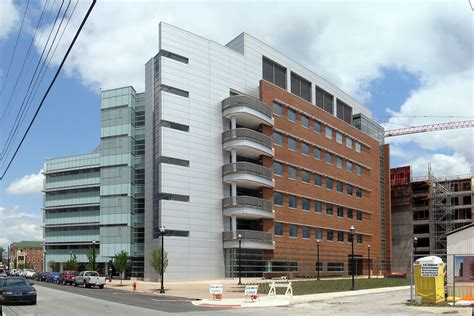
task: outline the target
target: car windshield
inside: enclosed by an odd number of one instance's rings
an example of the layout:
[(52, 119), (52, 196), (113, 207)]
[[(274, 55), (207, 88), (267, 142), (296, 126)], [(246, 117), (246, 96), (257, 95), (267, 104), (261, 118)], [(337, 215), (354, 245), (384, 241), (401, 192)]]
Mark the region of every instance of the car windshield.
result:
[(96, 272), (87, 272), (86, 271), (85, 276), (98, 276), (98, 273)]
[(2, 284), (2, 286), (26, 286), (28, 285), (25, 279), (19, 278), (8, 278), (0, 281)]

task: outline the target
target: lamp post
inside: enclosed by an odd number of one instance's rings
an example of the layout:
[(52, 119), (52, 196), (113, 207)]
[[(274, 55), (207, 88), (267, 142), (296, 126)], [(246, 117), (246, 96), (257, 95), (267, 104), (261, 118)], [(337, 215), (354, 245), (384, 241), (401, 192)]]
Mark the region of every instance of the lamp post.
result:
[(95, 269), (96, 263), (95, 250), (96, 240), (93, 240), (92, 243), (92, 270), (95, 271), (96, 271), (96, 267)]
[(165, 233), (166, 231), (165, 226), (160, 226), (160, 234), (162, 243), (161, 248), (161, 284), (160, 293), (164, 294), (165, 293), (164, 282), (164, 239)]
[(413, 239), (413, 246), (411, 250), (410, 267), (410, 301), (413, 302), (413, 284), (414, 280), (413, 265), (414, 262), (418, 238), (415, 236)]
[(352, 224), (350, 228), (351, 246), (352, 250), (351, 259), (351, 266), (352, 282), (352, 286), (351, 291), (355, 290), (355, 274), (354, 249), (354, 237), (355, 229), (353, 225)]
[(417, 244), (418, 238), (415, 236), (413, 240), (414, 244), (414, 259), (416, 260)]
[(317, 244), (317, 262), (316, 266), (317, 270), (317, 280), (320, 280), (320, 240), (318, 239), (316, 240)]
[(241, 251), (242, 235), (239, 233), (237, 237), (238, 238), (239, 246), (239, 253), (238, 251), (239, 257), (238, 262), (239, 280), (238, 285), (241, 285), (241, 267), (242, 269), (241, 262)]
[(73, 253), (74, 252), (70, 251), (70, 260), (72, 260), (72, 257)]
[(368, 279), (372, 278), (371, 277), (371, 269), (370, 264), (371, 266), (370, 257), (370, 250), (371, 248), (370, 243), (367, 247), (368, 251)]

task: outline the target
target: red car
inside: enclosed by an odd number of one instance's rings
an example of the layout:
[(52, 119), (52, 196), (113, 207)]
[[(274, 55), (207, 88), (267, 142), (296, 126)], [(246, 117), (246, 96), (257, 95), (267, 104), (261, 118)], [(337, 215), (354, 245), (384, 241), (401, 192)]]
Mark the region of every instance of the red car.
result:
[(64, 285), (68, 284), (69, 285), (73, 285), (75, 280), (75, 278), (78, 274), (78, 271), (68, 270), (61, 273), (58, 282), (58, 284), (62, 284)]

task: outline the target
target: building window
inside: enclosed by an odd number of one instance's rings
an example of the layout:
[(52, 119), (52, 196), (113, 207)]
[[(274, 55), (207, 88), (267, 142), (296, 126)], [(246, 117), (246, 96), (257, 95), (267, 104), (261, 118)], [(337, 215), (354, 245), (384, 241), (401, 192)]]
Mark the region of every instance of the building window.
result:
[(289, 208), (296, 208), (297, 206), (297, 200), (296, 196), (292, 195), (289, 195)]
[(310, 231), (311, 231), (310, 227), (308, 227), (304, 226), (303, 229), (303, 238), (306, 239), (310, 239)]
[(273, 166), (274, 171), (274, 175), (283, 176), (283, 164), (282, 164), (278, 162), (274, 162)]
[(361, 211), (357, 211), (357, 220), (362, 221), (363, 217), (362, 212)]
[(290, 137), (288, 137), (288, 148), (291, 150), (296, 151), (296, 140), (294, 138)]
[(348, 195), (352, 195), (353, 193), (353, 189), (352, 185), (348, 184), (346, 186), (347, 193)]
[(343, 183), (341, 181), (337, 181), (336, 183), (337, 187), (337, 191), (339, 192), (343, 192)]
[(301, 147), (302, 145), (302, 148), (301, 149), (303, 154), (308, 155), (309, 157), (310, 153), (310, 146), (307, 144), (306, 143), (302, 143)]
[(333, 108), (334, 104), (333, 103), (333, 96), (324, 90), (316, 86), (316, 106), (317, 106), (328, 112), (332, 114), (334, 113)]
[(291, 72), (291, 92), (296, 95), (306, 100), (306, 101), (311, 102), (311, 82), (303, 78), (295, 73)]
[(338, 206), (337, 209), (337, 216), (339, 217), (343, 217), (344, 215), (343, 207), (342, 206)]
[(362, 168), (361, 166), (356, 164), (355, 166), (356, 174), (357, 175), (359, 175), (359, 177), (362, 173)]
[(345, 103), (338, 99), (337, 102), (337, 117), (342, 120), (343, 120), (349, 124), (352, 124), (352, 107), (351, 107)]
[(283, 204), (283, 194), (279, 192), (275, 192), (274, 195), (274, 205), (277, 205), (282, 206)]
[(301, 115), (301, 122), (303, 127), (308, 128), (309, 128), (309, 118), (307, 116), (303, 115)]
[(332, 128), (331, 128), (327, 126), (325, 128), (325, 134), (326, 138), (331, 139), (332, 139), (332, 132), (333, 132)]
[(355, 194), (357, 198), (362, 198), (362, 189), (358, 188), (355, 189)]
[(327, 230), (326, 235), (327, 233), (327, 239), (328, 241), (332, 241), (334, 239), (333, 232), (332, 230)]
[(333, 160), (333, 155), (331, 153), (327, 152), (326, 153), (326, 161), (328, 164), (332, 164)]
[(314, 158), (320, 160), (321, 160), (321, 155), (322, 153), (320, 148), (316, 147), (314, 149)]
[(297, 237), (297, 226), (292, 224), (290, 224), (289, 227), (289, 236), (292, 237)]
[(283, 144), (283, 135), (277, 132), (274, 132), (273, 134), (274, 144), (277, 145), (282, 146)]
[(308, 210), (309, 212), (310, 208), (310, 203), (309, 199), (305, 198), (302, 198), (302, 209), (304, 210)]
[(342, 140), (343, 138), (341, 133), (340, 132), (336, 132), (336, 142), (340, 144), (342, 144)]
[(288, 166), (288, 178), (291, 179), (295, 180), (296, 178), (296, 168), (291, 166)]
[(292, 109), (288, 109), (288, 120), (292, 122), (295, 122), (296, 120), (296, 111)]
[(347, 218), (352, 219), (353, 217), (353, 210), (351, 209), (347, 209)]
[(314, 131), (318, 133), (321, 133), (321, 123), (317, 121), (314, 121)]
[(362, 244), (363, 242), (363, 235), (361, 234), (357, 234), (357, 243)]
[(160, 54), (161, 56), (169, 58), (183, 63), (188, 64), (188, 58), (184, 57), (177, 54), (162, 50), (161, 49)]
[(328, 262), (327, 267), (328, 272), (344, 272), (344, 263), (334, 262)]
[(282, 116), (283, 114), (283, 110), (282, 105), (276, 102), (273, 102), (273, 112), (275, 115)]
[(280, 65), (265, 57), (263, 57), (263, 79), (268, 81), (284, 89), (286, 89), (286, 68)]
[(315, 238), (318, 240), (322, 240), (322, 229), (320, 228), (315, 228)]
[(333, 183), (331, 178), (326, 178), (326, 188), (330, 190), (332, 190), (333, 186)]
[(351, 149), (352, 147), (352, 139), (348, 137), (346, 137), (346, 147)]
[(346, 161), (346, 169), (348, 172), (352, 172), (352, 170), (353, 166), (351, 161), (347, 160)]
[(327, 214), (329, 215), (333, 215), (333, 205), (329, 203), (327, 203), (326, 208)]
[(337, 156), (336, 159), (336, 164), (338, 168), (342, 169), (343, 165), (343, 159), (341, 157)]
[(315, 174), (314, 179), (314, 184), (318, 186), (321, 186), (322, 184), (322, 176), (319, 174)]
[(276, 222), (275, 224), (274, 231), (276, 236), (283, 236), (283, 223)]
[(315, 204), (315, 212), (322, 213), (322, 202), (318, 201), (316, 201)]
[(302, 170), (301, 172), (302, 182), (306, 183), (310, 183), (310, 173), (308, 171)]
[(355, 144), (355, 151), (359, 153), (361, 152), (361, 145), (360, 143), (356, 141)]
[(344, 232), (340, 231), (338, 231), (338, 241), (340, 242), (344, 242)]
[(189, 92), (187, 91), (172, 87), (164, 85), (161, 85), (161, 91), (170, 93), (184, 97), (189, 97)]

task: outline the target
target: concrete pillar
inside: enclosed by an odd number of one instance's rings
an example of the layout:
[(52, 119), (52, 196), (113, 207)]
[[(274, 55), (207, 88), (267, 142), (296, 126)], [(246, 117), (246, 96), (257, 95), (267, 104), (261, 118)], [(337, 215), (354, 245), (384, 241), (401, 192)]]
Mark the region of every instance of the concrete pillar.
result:
[(237, 229), (237, 225), (236, 216), (234, 215), (233, 214), (231, 218), (232, 224), (232, 229), (233, 235), (233, 239), (236, 239), (237, 237), (237, 232), (236, 234)]
[(60, 262), (59, 267), (59, 272), (63, 272), (63, 267), (64, 263), (62, 262)]
[(231, 149), (231, 163), (233, 163), (237, 162), (237, 157), (236, 159), (237, 154), (235, 149)]
[[(232, 197), (236, 197), (237, 195), (237, 187), (235, 182), (232, 182), (231, 185), (231, 195)], [(232, 203), (235, 203), (235, 199), (233, 199), (234, 202)]]
[(233, 116), (231, 118), (231, 129), (235, 129), (236, 127), (236, 118), (237, 117)]

